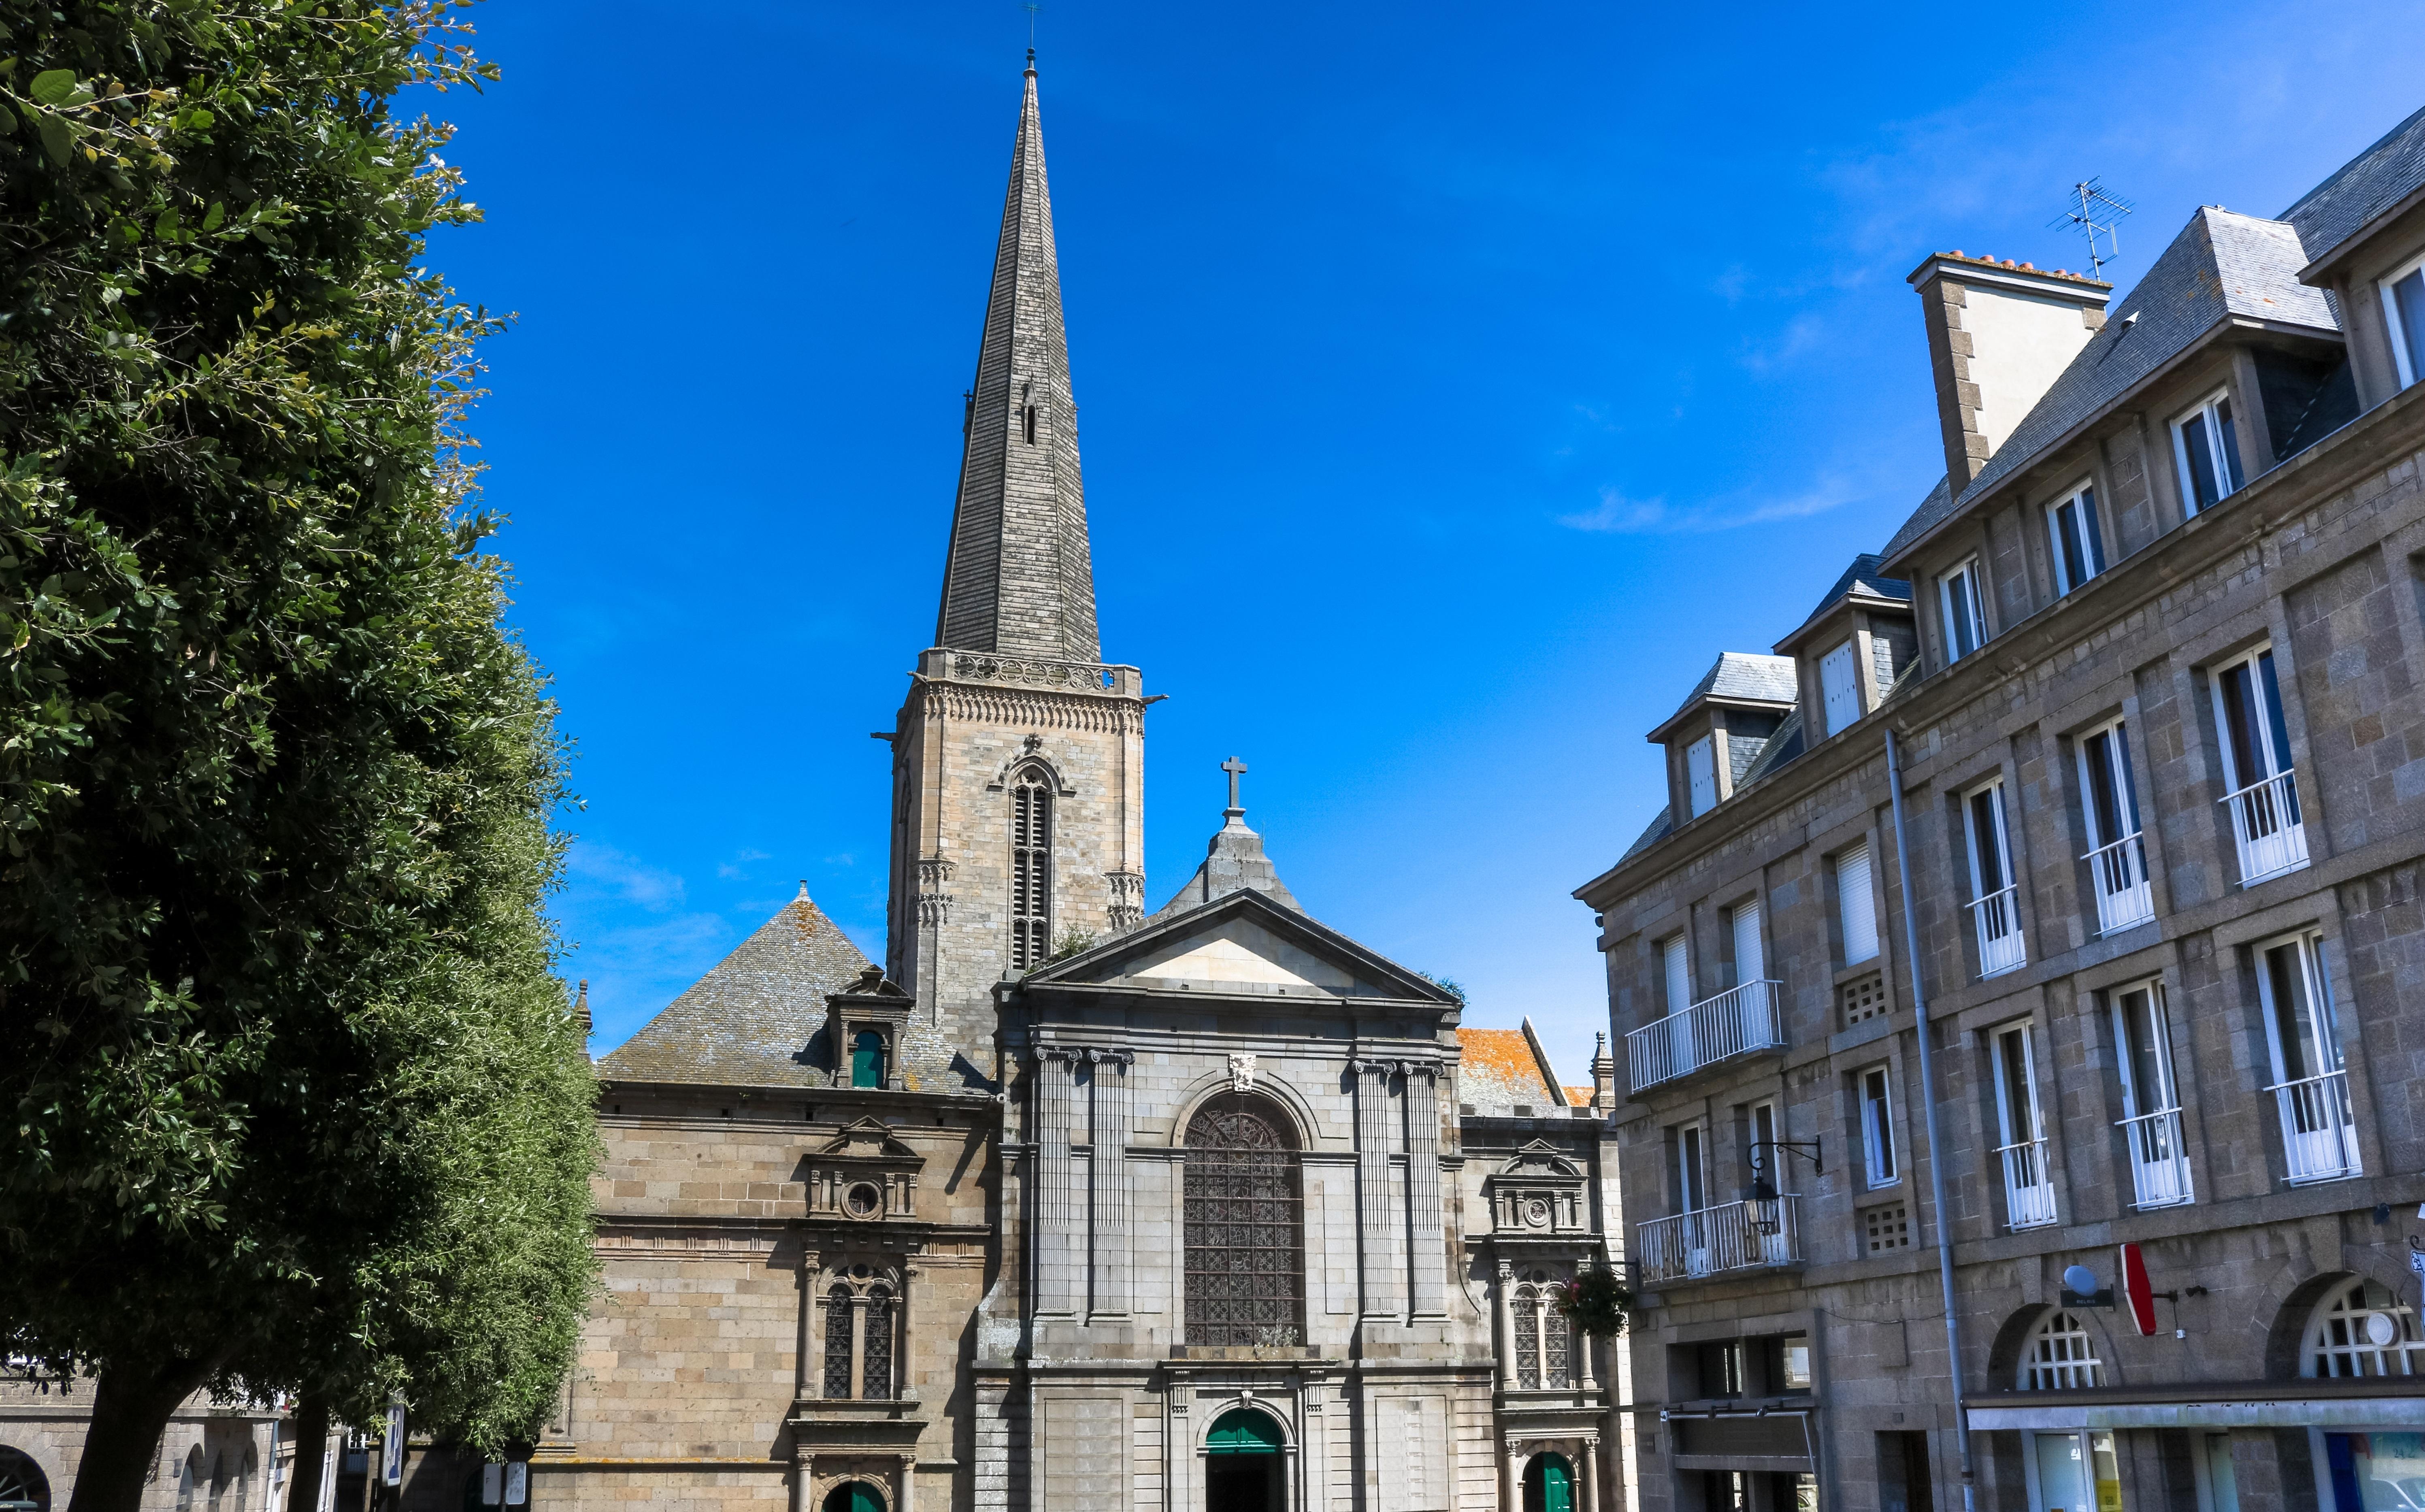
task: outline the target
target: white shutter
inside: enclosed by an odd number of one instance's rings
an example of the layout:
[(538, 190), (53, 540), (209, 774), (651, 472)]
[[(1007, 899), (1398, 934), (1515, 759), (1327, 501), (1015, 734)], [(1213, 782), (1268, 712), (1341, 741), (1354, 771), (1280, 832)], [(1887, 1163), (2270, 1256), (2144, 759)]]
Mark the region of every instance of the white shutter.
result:
[(1666, 941), (1662, 947), (1669, 1013), (1680, 1012), (1691, 1005), (1689, 971), (1685, 937), (1679, 933)]
[(1697, 817), (1709, 812), (1717, 802), (1712, 738), (1705, 736), (1689, 745), (1686, 755), (1692, 816)]
[(1865, 843), (1841, 853), (1837, 860), (1838, 885), (1845, 963), (1849, 965), (1875, 957), (1879, 952), (1870, 850)]
[(1854, 641), (1847, 641), (1825, 654), (1821, 663), (1821, 671), (1827, 734), (1833, 735), (1856, 721), (1861, 716), (1855, 675)]
[(1766, 975), (1760, 938), (1760, 909), (1757, 900), (1750, 900), (1733, 909), (1733, 928), (1737, 986), (1763, 980)]

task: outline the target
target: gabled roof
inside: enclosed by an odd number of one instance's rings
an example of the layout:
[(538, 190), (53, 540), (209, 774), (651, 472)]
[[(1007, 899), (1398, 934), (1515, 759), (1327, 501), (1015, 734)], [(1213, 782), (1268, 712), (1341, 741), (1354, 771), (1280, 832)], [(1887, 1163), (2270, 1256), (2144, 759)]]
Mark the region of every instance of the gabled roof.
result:
[(2288, 221), (2264, 219), (2208, 206), (2200, 209), (2048, 391), (1957, 499), (1948, 499), (1941, 484), (1896, 534), (1881, 555), (1888, 564), (1974, 499), (1983, 496), (2110, 406), (2232, 315), (2337, 335), (2337, 318), (2325, 293), (2300, 282), (2297, 276), (2308, 260), (2297, 230)]
[(845, 990), (871, 963), (813, 903), (803, 885), (801, 893), (622, 1045), (597, 1064), (602, 1079), (750, 1085), (814, 1085), (806, 1047), (826, 1021), (826, 994)]
[(1855, 595), (1885, 602), (1908, 602), (1913, 595), (1909, 581), (1888, 577), (1881, 570), (1884, 558), (1878, 554), (1869, 553), (1857, 555), (1805, 619), (1814, 619), (1841, 600)]
[(2418, 110), (2284, 211), (2281, 218), (2295, 226), (2307, 256), (2318, 263), (2329, 258), (2369, 222), (2425, 185), (2425, 109)]
[(1706, 674), (1672, 714), (1649, 733), (1647, 739), (1658, 743), (1669, 728), (1703, 702), (1725, 704), (1753, 704), (1775, 707), (1791, 706), (1798, 698), (1798, 679), (1793, 659), (1759, 653), (1723, 651)]
[(1022, 977), (1022, 989), (1061, 985), (1117, 987), (1157, 991), (1183, 981), (1213, 992), (1369, 998), (1436, 1005), (1453, 1010), (1457, 1001), (1433, 982), (1260, 891), (1244, 888), (1181, 912), (1159, 914), (1132, 931)]
[(1522, 1029), (1460, 1028), (1455, 1032), (1460, 1049), (1458, 1102), (1472, 1108), (1477, 1116), (1519, 1117), (1517, 1107), (1533, 1108), (1539, 1117), (1567, 1106), (1566, 1098), (1528, 1033)]

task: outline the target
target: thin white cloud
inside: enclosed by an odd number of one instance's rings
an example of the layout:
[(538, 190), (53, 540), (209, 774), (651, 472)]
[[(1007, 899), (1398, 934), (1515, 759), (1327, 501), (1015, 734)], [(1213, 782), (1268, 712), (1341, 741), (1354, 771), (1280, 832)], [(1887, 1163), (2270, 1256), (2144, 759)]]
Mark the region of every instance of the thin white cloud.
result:
[(1743, 494), (1682, 505), (1672, 504), (1662, 496), (1638, 500), (1612, 487), (1602, 490), (1599, 502), (1593, 509), (1559, 517), (1561, 526), (1591, 533), (1641, 535), (1710, 533), (1810, 516), (1829, 511), (1864, 496), (1864, 491), (1840, 479), (1827, 479), (1796, 495), (1776, 498)]
[(685, 900), (685, 883), (679, 875), (644, 863), (639, 859), (599, 842), (577, 841), (567, 861), (568, 871), (576, 884), (587, 884), (651, 912), (665, 913), (677, 908)]

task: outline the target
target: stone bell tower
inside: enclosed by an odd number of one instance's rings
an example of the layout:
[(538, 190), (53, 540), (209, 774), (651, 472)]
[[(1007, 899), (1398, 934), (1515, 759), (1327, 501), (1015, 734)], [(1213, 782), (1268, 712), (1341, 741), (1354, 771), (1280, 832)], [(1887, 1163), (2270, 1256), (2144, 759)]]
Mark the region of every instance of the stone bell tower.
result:
[(964, 453), (934, 645), (922, 652), (895, 728), (888, 973), (915, 996), (915, 1018), (990, 1075), (994, 984), (1039, 966), (1065, 945), (1133, 927), (1142, 915), (1142, 683), (1137, 668), (1103, 664), (1098, 640), (1089, 544), (1032, 51), (976, 372), (964, 420)]

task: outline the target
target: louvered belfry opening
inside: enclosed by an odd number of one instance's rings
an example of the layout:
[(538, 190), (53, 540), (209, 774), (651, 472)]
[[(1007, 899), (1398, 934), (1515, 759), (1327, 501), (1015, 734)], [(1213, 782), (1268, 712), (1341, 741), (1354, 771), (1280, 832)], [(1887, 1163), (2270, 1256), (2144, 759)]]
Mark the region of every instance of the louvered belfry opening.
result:
[(1184, 1140), (1185, 1339), (1194, 1344), (1290, 1346), (1303, 1341), (1302, 1207), (1298, 1156), (1288, 1122), (1261, 1099), (1230, 1092), (1211, 1099), (1190, 1120)]
[(1025, 971), (1044, 964), (1050, 954), (1052, 887), (1052, 793), (1044, 775), (1031, 767), (1022, 771), (1011, 784), (1012, 873), (1011, 882), (1009, 963), (1013, 970)]

